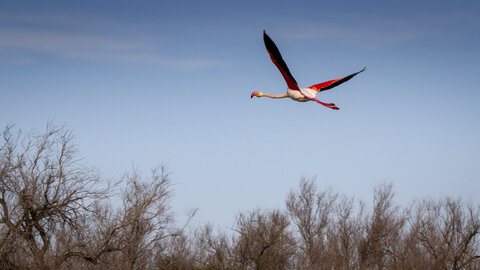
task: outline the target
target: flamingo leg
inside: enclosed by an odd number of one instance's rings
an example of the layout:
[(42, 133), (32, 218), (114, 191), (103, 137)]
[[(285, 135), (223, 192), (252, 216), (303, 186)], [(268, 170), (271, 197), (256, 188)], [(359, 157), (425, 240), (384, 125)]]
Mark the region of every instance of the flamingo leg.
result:
[(339, 110), (339, 108), (334, 105), (336, 104), (332, 103), (325, 103), (315, 98), (313, 98), (311, 99), (322, 105), (334, 110)]

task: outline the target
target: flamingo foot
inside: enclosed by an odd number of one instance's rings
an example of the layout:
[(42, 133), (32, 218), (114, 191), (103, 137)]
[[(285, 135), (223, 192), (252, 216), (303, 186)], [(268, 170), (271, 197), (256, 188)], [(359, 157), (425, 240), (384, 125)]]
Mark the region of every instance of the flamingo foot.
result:
[(322, 102), (315, 98), (311, 99), (322, 105), (332, 109), (335, 110), (339, 110), (338, 106), (337, 108), (336, 105), (333, 103), (326, 103)]

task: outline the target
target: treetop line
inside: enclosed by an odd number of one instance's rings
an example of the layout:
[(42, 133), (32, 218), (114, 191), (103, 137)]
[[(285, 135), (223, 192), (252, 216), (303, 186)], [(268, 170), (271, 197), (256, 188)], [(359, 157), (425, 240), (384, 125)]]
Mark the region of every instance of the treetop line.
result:
[[(392, 185), (380, 185), (373, 190), (373, 209), (366, 209), (365, 204), (331, 191), (318, 191), (313, 179), (300, 179), (298, 190), (293, 190), (286, 196), (285, 209), (256, 210), (239, 213), (231, 228), (233, 233), (214, 232), (211, 224), (194, 228), (189, 222), (182, 225), (175, 224), (169, 201), (171, 189), (168, 172), (162, 167), (157, 168), (147, 177), (133, 169), (120, 180), (125, 186), (104, 181), (96, 171), (81, 164), (73, 140), (73, 135), (68, 129), (48, 124), (44, 133), (32, 133), (22, 136), (10, 124), (3, 129), (0, 145), (0, 269), (480, 269), (480, 248), (479, 243), (480, 207), (450, 198), (418, 201), (405, 208), (395, 205)], [(109, 199), (117, 189), (121, 191), (121, 207), (114, 207)], [(194, 210), (187, 220), (194, 218)]]

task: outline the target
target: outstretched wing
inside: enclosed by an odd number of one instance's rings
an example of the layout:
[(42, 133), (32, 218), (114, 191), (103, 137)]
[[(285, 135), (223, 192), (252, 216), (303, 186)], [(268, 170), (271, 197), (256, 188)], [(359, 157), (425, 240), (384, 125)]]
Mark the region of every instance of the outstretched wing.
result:
[(278, 49), (275, 44), (268, 35), (267, 35), (264, 30), (264, 42), (271, 59), (276, 66), (278, 68), (285, 80), (289, 89), (295, 90), (299, 90), (298, 84), (292, 75), (289, 70)]
[(349, 80), (355, 76), (356, 75), (366, 70), (366, 67), (364, 67), (361, 71), (348, 75), (349, 76), (342, 77), (338, 79), (332, 80), (318, 84), (310, 86), (309, 88), (313, 89), (318, 92), (331, 89)]

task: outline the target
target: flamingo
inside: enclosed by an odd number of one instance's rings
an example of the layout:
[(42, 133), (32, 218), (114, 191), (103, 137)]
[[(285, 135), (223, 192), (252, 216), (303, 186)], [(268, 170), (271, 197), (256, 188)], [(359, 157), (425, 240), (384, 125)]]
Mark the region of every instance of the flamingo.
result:
[(263, 34), (264, 42), (271, 59), (282, 75), (286, 82), (288, 87), (286, 93), (278, 95), (263, 93), (259, 91), (253, 91), (251, 94), (251, 98), (255, 97), (284, 98), (288, 97), (299, 102), (314, 101), (333, 110), (340, 110), (334, 103), (325, 103), (317, 99), (316, 96), (319, 92), (331, 89), (349, 80), (358, 74), (366, 70), (366, 67), (355, 73), (336, 79), (313, 85), (306, 88), (299, 88), (298, 84), (290, 72), (277, 47), (270, 37), (269, 37), (264, 30)]

